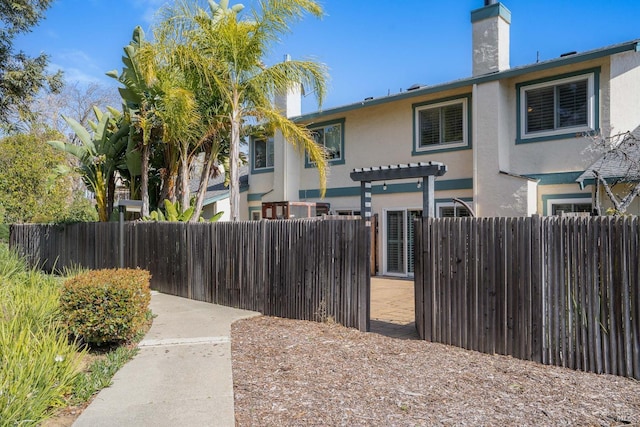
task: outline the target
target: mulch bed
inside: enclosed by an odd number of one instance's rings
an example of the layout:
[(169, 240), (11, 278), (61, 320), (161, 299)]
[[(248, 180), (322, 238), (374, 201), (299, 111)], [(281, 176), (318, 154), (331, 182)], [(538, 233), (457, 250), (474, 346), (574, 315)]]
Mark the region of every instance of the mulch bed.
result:
[(291, 320), (268, 317), (257, 317), (232, 324), (232, 352), (236, 422), (238, 426), (404, 426), (427, 425), (565, 425), (609, 426), (633, 424), (640, 425), (640, 382), (633, 379), (575, 371), (497, 355), (489, 355), (425, 341), (395, 339), (371, 333), (363, 333), (334, 324)]

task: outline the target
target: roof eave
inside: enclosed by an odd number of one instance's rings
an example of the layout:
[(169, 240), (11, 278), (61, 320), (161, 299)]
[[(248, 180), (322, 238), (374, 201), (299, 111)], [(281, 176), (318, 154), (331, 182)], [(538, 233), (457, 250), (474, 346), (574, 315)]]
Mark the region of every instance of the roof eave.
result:
[(517, 77), (521, 75), (584, 62), (628, 51), (640, 52), (640, 40), (631, 41), (594, 50), (553, 59), (484, 75), (467, 78), (432, 86), (427, 86), (383, 97), (368, 99), (355, 103), (292, 117), (294, 122), (306, 122), (318, 118), (338, 114), (371, 106), (383, 104), (439, 92), (446, 91), (507, 78)]

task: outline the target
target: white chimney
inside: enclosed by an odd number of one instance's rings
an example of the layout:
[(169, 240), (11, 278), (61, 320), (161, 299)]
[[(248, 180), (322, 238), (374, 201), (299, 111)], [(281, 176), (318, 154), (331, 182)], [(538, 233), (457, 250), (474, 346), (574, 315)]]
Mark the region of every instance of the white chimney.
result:
[(509, 36), (511, 17), (511, 12), (503, 5), (495, 0), (484, 0), (484, 7), (471, 12), (472, 31), (473, 65), (473, 76), (481, 75), (495, 72), (505, 70), (509, 68), (509, 49), (510, 47)]

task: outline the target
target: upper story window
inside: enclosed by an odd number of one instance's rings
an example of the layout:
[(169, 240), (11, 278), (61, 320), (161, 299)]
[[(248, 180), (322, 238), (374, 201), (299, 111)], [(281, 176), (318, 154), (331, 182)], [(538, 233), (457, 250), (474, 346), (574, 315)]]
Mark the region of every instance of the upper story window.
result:
[[(317, 143), (325, 148), (329, 164), (345, 164), (344, 151), (344, 119), (330, 121), (311, 125), (309, 128), (316, 142)], [(309, 161), (308, 156), (306, 162), (306, 167), (312, 167), (314, 164)]]
[(262, 138), (253, 140), (252, 149), (252, 173), (269, 172), (273, 171), (274, 163), (274, 142), (273, 138)]
[(519, 135), (519, 142), (532, 142), (570, 137), (597, 129), (597, 89), (598, 71), (594, 70), (587, 73), (548, 80), (521, 84), (517, 86), (520, 110), (518, 119)]
[(469, 148), (469, 113), (468, 109), (469, 97), (467, 97), (414, 105), (414, 154), (436, 151), (465, 148)]

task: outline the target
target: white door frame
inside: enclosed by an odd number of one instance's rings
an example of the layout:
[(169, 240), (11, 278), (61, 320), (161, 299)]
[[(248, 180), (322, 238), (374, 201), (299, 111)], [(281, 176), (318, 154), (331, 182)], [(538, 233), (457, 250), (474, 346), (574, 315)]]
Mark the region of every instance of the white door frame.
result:
[[(383, 208), (382, 229), (382, 274), (386, 276), (401, 277), (413, 277), (414, 274), (408, 272), (408, 227), (409, 227), (407, 215), (409, 211), (419, 211), (423, 209), (420, 207), (397, 207), (393, 208)], [(387, 225), (387, 220), (388, 212), (403, 212), (404, 233), (403, 237), (404, 266), (403, 267), (404, 273), (392, 272), (388, 272), (387, 247), (387, 238), (388, 234)]]

